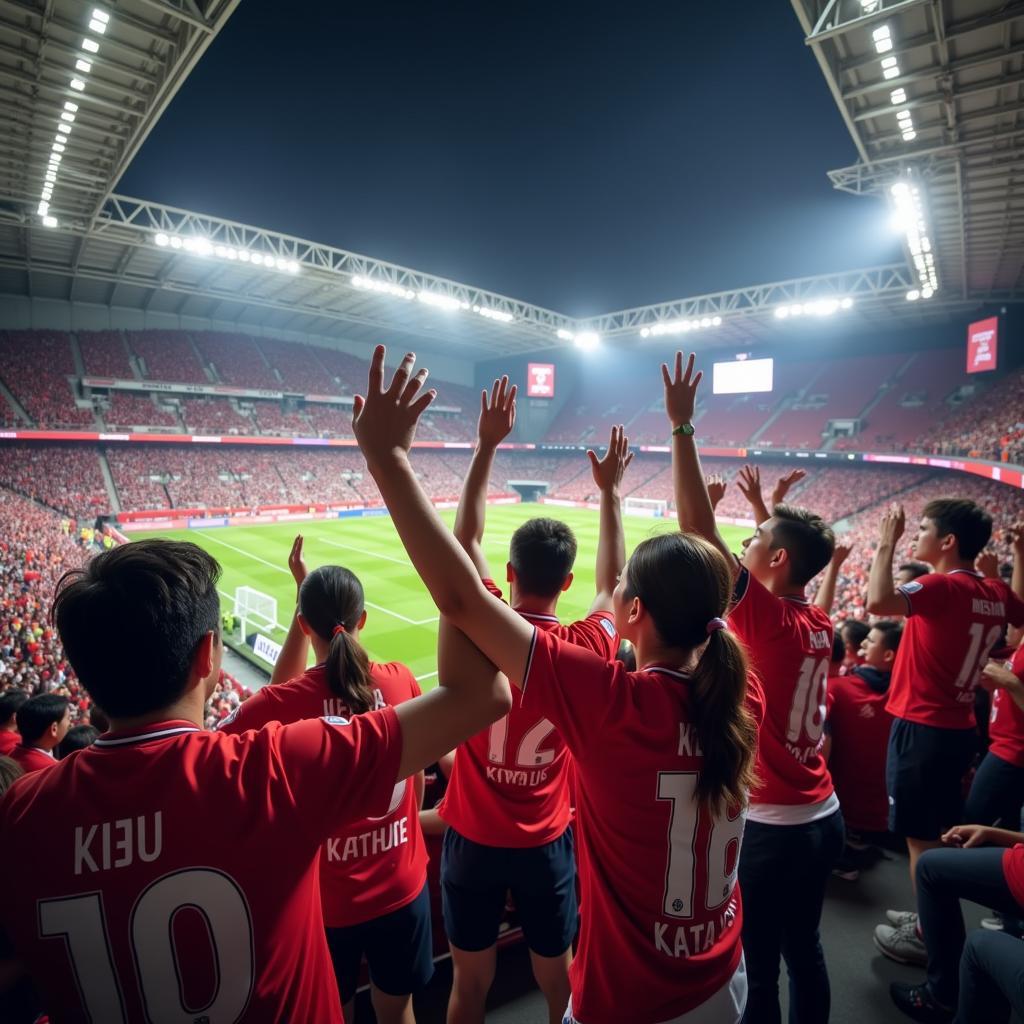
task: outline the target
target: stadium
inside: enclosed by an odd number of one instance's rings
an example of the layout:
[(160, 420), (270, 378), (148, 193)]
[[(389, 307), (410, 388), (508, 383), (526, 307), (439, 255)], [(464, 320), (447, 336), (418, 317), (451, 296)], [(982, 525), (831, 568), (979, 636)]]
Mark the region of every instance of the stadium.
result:
[[(857, 157), (846, 166), (816, 168), (840, 201), (892, 231), (888, 261), (737, 286), (734, 268), (710, 266), (729, 287), (616, 310), (564, 313), (470, 283), (263, 226), (121, 193), (126, 174), (243, 13), (237, 0), (55, 0), (0, 8), (0, 154), (0, 693), (67, 698), (67, 725), (105, 726), (104, 708), (79, 678), (49, 612), (59, 580), (97, 557), (153, 539), (189, 541), (217, 560), (223, 658), (200, 724), (227, 728), (293, 654), (297, 535), (307, 567), (345, 565), (365, 587), (357, 644), (373, 664), (400, 662), (423, 693), (438, 687), (440, 606), (369, 439), (358, 423), (377, 344), (387, 345), (387, 375), (413, 351), (437, 395), (419, 418), (409, 457), (415, 484), (461, 541), (491, 383), (504, 375), (518, 388), (514, 420), (483, 471), (480, 552), (510, 603), (525, 592), (510, 541), (539, 516), (569, 524), (579, 555), (556, 611), (563, 623), (588, 621), (604, 588), (607, 493), (592, 462), (615, 459), (608, 429), (621, 423), (633, 456), (617, 487), (626, 553), (683, 525), (700, 533), (680, 476), (681, 450), (692, 435), (718, 535), (736, 556), (768, 519), (749, 498), (751, 469), (784, 503), (819, 515), (844, 554), (819, 561), (805, 589), (845, 649), (828, 670), (829, 681), (852, 678), (877, 623), (908, 615), (899, 655), (908, 661), (917, 582), (903, 580), (892, 609), (876, 596), (883, 520), (895, 502), (905, 510), (906, 532), (887, 550), (894, 572), (921, 558), (916, 524), (939, 522), (936, 502), (957, 498), (991, 522), (980, 548), (956, 562), (944, 547), (920, 571), (990, 577), (995, 603), (1024, 599), (1019, 525), (1024, 519), (1024, 347), (1020, 342), (1024, 262), (1019, 116), (1024, 4), (977, 0), (793, 0), (776, 13), (798, 57), (813, 56), (815, 89)], [(808, 760), (832, 765), (848, 844), (823, 876), (824, 1015), (808, 1011), (796, 941), (777, 937), (773, 956), (783, 1010), (794, 1020), (954, 1020), (999, 1020), (997, 996), (984, 1005), (997, 1016), (965, 1016), (965, 967), (957, 991), (924, 904), (903, 937), (871, 935), (887, 909), (916, 907), (908, 866), (922, 892), (921, 831), (859, 825), (840, 790), (839, 772), (883, 778), (888, 755), (827, 725), (824, 674), (819, 699), (807, 695)], [(999, 739), (986, 723), (1022, 684), (978, 685), (990, 653), (1009, 665), (1021, 637), (1010, 611), (998, 630), (956, 619), (973, 643), (958, 700), (970, 706), (971, 760), (956, 779), (972, 807)], [(119, 1018), (73, 968), (81, 1016), (54, 1002), (31, 957), (29, 982), (16, 936), (0, 912), (0, 1017), (15, 1024), (50, 1019), (134, 1020), (147, 995), (120, 994)], [(553, 1004), (536, 985), (528, 906), (509, 882), (487, 1019), (503, 1024), (545, 1019)], [(453, 979), (441, 880), (447, 796), (439, 815), (423, 817), (436, 974), (414, 991), (417, 1020), (462, 1022), (448, 1001)], [(578, 1020), (662, 1024), (740, 1020), (717, 1004), (700, 1018), (682, 974), (661, 1013), (629, 1009), (637, 995), (627, 979), (614, 1008), (572, 989)], [(173, 1020), (314, 1020), (222, 998), (208, 966), (182, 981), (176, 951), (186, 932), (170, 938), (182, 1011)], [(945, 827), (974, 824), (1021, 832), (1024, 718), (1011, 755), (1000, 749), (1000, 813), (989, 820), (943, 819)], [(967, 959), (976, 933), (1021, 941), (1021, 917), (967, 890)], [(682, 431), (661, 366), (692, 350), (703, 378)], [(374, 963), (361, 973), (355, 1019), (414, 1020), (379, 1000)], [(759, 902), (744, 895), (746, 968), (755, 992), (763, 935), (747, 935)], [(819, 821), (751, 816), (742, 849), (761, 850), (760, 834)], [(426, 771), (426, 809), (441, 800), (451, 767), (435, 756)], [(61, 959), (73, 924), (40, 927), (37, 943)], [(762, 674), (756, 646), (740, 627), (741, 592), (725, 617)], [(747, 893), (738, 839), (730, 871)], [(301, 650), (302, 669), (317, 664), (316, 640)], [(122, 642), (120, 622), (108, 622), (110, 645)], [(1019, 992), (1005, 995), (1006, 1007), (1024, 1013)], [(584, 884), (580, 914), (595, 914)]]

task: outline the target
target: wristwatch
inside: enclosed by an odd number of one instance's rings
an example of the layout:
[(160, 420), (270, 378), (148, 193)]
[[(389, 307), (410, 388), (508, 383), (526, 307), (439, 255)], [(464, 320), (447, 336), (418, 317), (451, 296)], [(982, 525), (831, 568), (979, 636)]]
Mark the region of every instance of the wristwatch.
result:
[(695, 431), (694, 424), (687, 422), (677, 425), (672, 431), (672, 435), (693, 436)]

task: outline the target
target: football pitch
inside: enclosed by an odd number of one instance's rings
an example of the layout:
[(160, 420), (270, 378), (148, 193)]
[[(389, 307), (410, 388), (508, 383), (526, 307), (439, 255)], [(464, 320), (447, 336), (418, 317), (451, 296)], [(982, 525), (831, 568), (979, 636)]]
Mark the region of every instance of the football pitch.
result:
[[(409, 561), (388, 516), (357, 518), (133, 534), (133, 539), (154, 536), (193, 541), (207, 550), (224, 568), (219, 586), (223, 608), (232, 608), (236, 588), (245, 584), (277, 599), (279, 621), (286, 627), (294, 610), (295, 586), (286, 562), (295, 535), (303, 534), (305, 562), (310, 569), (326, 564), (342, 564), (354, 572), (363, 583), (368, 617), (361, 639), (373, 660), (405, 662), (427, 690), (435, 683), (437, 611)], [(598, 536), (598, 513), (592, 510), (523, 504), (489, 507), (483, 547), (495, 579), (506, 593), (505, 573), (510, 535), (524, 520), (540, 515), (550, 515), (570, 524), (579, 546), (572, 586), (561, 596), (557, 610), (563, 622), (585, 616), (594, 595), (594, 565)], [(650, 534), (675, 529), (674, 520), (626, 516), (624, 522), (628, 552)], [(721, 531), (736, 551), (750, 529), (722, 524)], [(261, 630), (279, 643), (284, 638), (282, 630)], [(440, 513), (449, 526), (454, 520), (454, 510)]]

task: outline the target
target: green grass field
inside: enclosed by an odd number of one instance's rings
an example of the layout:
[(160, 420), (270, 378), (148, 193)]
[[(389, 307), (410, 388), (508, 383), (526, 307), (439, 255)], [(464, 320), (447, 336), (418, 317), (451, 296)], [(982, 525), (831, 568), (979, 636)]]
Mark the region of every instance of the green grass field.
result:
[[(279, 618), (286, 626), (294, 609), (295, 589), (286, 561), (296, 533), (303, 534), (306, 565), (343, 564), (357, 574), (364, 586), (368, 617), (362, 640), (374, 661), (404, 661), (428, 689), (436, 675), (437, 613), (426, 591), (410, 565), (389, 517), (369, 517), (352, 519), (133, 534), (133, 538), (160, 536), (193, 541), (208, 550), (224, 566), (220, 588), (224, 607), (232, 606), (236, 587), (246, 585), (277, 598)], [(484, 546), (493, 574), (503, 588), (510, 535), (525, 519), (549, 513), (572, 525), (579, 547), (573, 584), (559, 600), (558, 613), (565, 622), (585, 615), (594, 595), (594, 564), (599, 526), (596, 511), (525, 504), (489, 507)], [(626, 516), (627, 552), (649, 534), (674, 528), (674, 521)], [(738, 549), (740, 540), (750, 532), (746, 528), (722, 525), (723, 536)], [(265, 631), (280, 643), (284, 633)], [(454, 511), (441, 513), (447, 522), (453, 522)]]

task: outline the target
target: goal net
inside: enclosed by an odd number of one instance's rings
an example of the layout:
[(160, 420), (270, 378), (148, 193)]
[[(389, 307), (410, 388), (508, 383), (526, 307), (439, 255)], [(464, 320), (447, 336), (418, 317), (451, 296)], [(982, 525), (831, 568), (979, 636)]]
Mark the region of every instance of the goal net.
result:
[(278, 608), (276, 599), (251, 587), (241, 586), (235, 590), (234, 614), (240, 619), (243, 638), (247, 635), (247, 626), (250, 622), (258, 628), (272, 630), (281, 629), (278, 620)]
[(623, 502), (623, 510), (626, 514), (640, 516), (659, 518), (667, 516), (668, 512), (668, 501), (661, 499), (654, 499), (633, 497), (627, 496)]

